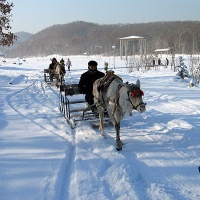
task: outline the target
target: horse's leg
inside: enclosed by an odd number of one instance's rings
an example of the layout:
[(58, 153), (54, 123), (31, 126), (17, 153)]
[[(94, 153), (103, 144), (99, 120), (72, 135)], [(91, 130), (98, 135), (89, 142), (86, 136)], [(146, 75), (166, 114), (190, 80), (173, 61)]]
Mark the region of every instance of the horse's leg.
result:
[(116, 149), (119, 151), (123, 150), (122, 149), (122, 143), (120, 139), (120, 121), (119, 123), (115, 123), (115, 126), (114, 124), (116, 131)]
[(59, 83), (60, 75), (58, 74), (56, 74), (56, 87), (59, 88), (59, 86), (60, 84), (59, 85), (60, 81)]
[(56, 76), (56, 86), (58, 89), (59, 85), (59, 76)]
[(104, 126), (103, 115), (103, 111), (100, 111), (99, 113), (99, 117), (100, 121), (99, 130), (100, 130), (103, 137), (106, 138), (107, 138), (106, 135), (105, 131), (104, 130)]

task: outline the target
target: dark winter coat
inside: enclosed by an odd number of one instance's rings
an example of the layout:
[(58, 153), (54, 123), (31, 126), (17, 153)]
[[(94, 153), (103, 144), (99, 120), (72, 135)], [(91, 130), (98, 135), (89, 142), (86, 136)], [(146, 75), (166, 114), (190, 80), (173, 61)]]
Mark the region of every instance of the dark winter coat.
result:
[(53, 62), (49, 65), (49, 69), (52, 70), (56, 67), (54, 66), (58, 63), (53, 63)]
[(88, 71), (82, 74), (79, 82), (78, 86), (81, 92), (81, 93), (86, 94), (92, 94), (93, 88), (93, 84), (96, 80), (105, 76), (105, 74), (104, 73), (97, 70), (95, 74), (91, 74), (89, 70)]

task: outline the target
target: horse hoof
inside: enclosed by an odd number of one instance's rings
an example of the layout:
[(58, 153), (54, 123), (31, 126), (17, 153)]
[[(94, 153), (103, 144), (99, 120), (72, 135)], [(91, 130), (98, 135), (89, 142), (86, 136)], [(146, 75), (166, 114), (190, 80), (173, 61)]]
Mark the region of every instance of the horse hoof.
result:
[(121, 151), (123, 149), (121, 148), (116, 148), (117, 151)]
[(103, 134), (101, 135), (104, 137), (102, 138), (107, 139), (107, 135)]
[(120, 141), (116, 141), (116, 149), (117, 151), (121, 151), (122, 149), (123, 143)]

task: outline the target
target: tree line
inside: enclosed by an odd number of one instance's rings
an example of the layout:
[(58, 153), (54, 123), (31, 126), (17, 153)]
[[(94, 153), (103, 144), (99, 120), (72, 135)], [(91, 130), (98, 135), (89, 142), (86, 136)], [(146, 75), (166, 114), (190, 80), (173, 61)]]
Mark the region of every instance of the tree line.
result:
[(119, 56), (119, 38), (135, 35), (145, 37), (146, 39), (147, 53), (152, 53), (155, 49), (172, 47), (174, 53), (183, 54), (200, 54), (200, 21), (187, 21), (165, 22), (139, 23), (137, 24), (123, 24), (103, 25), (80, 21), (75, 22), (69, 23), (62, 25), (55, 25), (47, 28), (35, 34), (29, 39), (18, 46), (14, 48), (8, 47), (5, 53), (6, 57), (21, 57), (44, 56), (55, 54), (66, 55), (79, 55), (88, 54), (86, 55), (96, 54), (113, 55), (113, 50), (112, 46), (115, 45), (115, 54)]

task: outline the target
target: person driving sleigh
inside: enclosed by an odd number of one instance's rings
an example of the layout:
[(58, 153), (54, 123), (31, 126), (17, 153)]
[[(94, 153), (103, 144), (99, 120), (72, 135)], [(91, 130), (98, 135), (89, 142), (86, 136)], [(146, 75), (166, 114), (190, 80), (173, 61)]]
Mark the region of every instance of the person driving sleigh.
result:
[(105, 76), (105, 74), (104, 73), (99, 71), (97, 68), (98, 63), (95, 61), (92, 60), (88, 62), (88, 71), (82, 74), (80, 78), (80, 80), (78, 84), (79, 90), (80, 88), (81, 93), (85, 94), (85, 99), (89, 106), (93, 105), (94, 103), (93, 97), (94, 99), (93, 92), (93, 85), (96, 80)]

